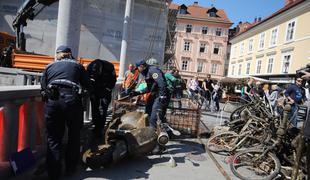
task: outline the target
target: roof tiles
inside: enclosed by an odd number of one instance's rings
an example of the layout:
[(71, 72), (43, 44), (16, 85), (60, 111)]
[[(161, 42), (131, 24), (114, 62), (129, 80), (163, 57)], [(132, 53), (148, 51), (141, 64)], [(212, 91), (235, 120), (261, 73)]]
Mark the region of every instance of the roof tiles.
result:
[[(207, 11), (213, 7), (209, 8), (202, 7), (198, 5), (190, 5), (186, 7), (189, 14), (178, 14), (177, 18), (178, 17), (185, 18), (189, 18), (202, 19), (212, 21), (223, 21), (221, 22), (231, 23), (224, 10), (222, 9), (216, 9), (218, 10), (216, 14), (217, 14), (217, 17), (209, 17), (209, 16), (207, 13)], [(169, 8), (172, 9), (178, 9), (180, 5), (172, 3), (171, 3)]]

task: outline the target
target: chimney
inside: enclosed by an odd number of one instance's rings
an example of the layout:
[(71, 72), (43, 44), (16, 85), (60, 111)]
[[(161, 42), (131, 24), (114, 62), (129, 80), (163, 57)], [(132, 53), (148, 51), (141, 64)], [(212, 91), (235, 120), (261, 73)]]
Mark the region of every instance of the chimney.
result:
[(198, 6), (198, 1), (195, 1), (193, 5), (196, 6)]
[(285, 0), (285, 6), (289, 5), (295, 2), (297, 0)]
[(262, 18), (260, 16), (258, 19), (258, 22), (261, 22)]

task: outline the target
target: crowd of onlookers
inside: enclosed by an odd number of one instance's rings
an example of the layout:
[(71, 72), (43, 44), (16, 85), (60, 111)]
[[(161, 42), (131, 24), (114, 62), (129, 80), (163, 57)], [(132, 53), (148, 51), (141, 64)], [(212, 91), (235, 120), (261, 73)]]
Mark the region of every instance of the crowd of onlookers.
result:
[[(294, 84), (282, 84), (260, 81), (253, 78), (249, 78), (241, 85), (239, 93), (240, 101), (247, 102), (251, 101), (254, 94), (258, 96), (269, 103), (275, 114), (280, 116), (282, 115), (285, 104), (290, 104), (291, 106), (290, 121), (292, 126), (297, 127), (296, 115), (298, 106), (304, 104), (309, 96), (308, 90), (305, 88), (305, 80), (301, 77), (297, 77)], [(171, 91), (171, 97), (179, 99), (183, 97), (185, 91), (193, 101), (197, 95), (198, 95), (204, 98), (204, 105), (211, 107), (213, 111), (220, 111), (220, 106), (219, 106), (223, 93), (227, 94), (227, 87), (224, 89), (220, 80), (216, 80), (212, 79), (210, 74), (200, 83), (197, 76), (190, 80), (186, 83), (181, 77), (178, 70), (175, 68), (171, 68), (166, 71), (165, 76), (168, 87)], [(139, 74), (135, 72), (134, 65), (131, 64), (125, 75), (126, 78), (123, 88), (132, 86), (132, 79), (136, 79)], [(137, 84), (137, 89), (142, 88), (146, 85), (142, 77)], [(146, 101), (148, 95), (143, 95), (139, 100)], [(147, 62), (151, 65), (156, 65), (156, 62)], [(182, 107), (180, 103), (178, 107)]]
[[(296, 127), (297, 125), (296, 116), (297, 118), (297, 110), (299, 105), (305, 105), (308, 99), (310, 99), (309, 92), (307, 88), (305, 88), (306, 78), (296, 76), (294, 83), (289, 84), (287, 83), (272, 83), (265, 81), (260, 81), (250, 77), (243, 83), (239, 87), (240, 90), (238, 92), (234, 91), (235, 95), (241, 97), (238, 99), (242, 102), (250, 102), (255, 94), (263, 100), (267, 101), (276, 115), (279, 116), (283, 115), (283, 109), (286, 104), (291, 104), (291, 112), (289, 116), (292, 127)], [(196, 76), (187, 83), (187, 90), (189, 97), (193, 99), (198, 94), (204, 97), (206, 101), (206, 105), (214, 105), (214, 111), (220, 111), (219, 104), (222, 97), (223, 93), (227, 94), (227, 87), (223, 88), (221, 81), (212, 80), (210, 74), (208, 74), (206, 79), (202, 81), (202, 83), (198, 81), (198, 77)]]
[(222, 86), (221, 81), (216, 81), (211, 79), (211, 75), (209, 74), (208, 74), (206, 79), (204, 79), (200, 86), (200, 84), (197, 76), (190, 80), (188, 84), (188, 91), (189, 96), (191, 99), (195, 99), (195, 95), (199, 94), (199, 95), (204, 97), (205, 101), (205, 106), (209, 106), (209, 109), (213, 111), (218, 111), (221, 109), (220, 108), (219, 104), (222, 96), (223, 90)]
[(246, 83), (242, 86), (241, 91), (241, 100), (246, 101), (251, 101), (252, 97), (256, 94), (261, 98), (266, 100), (270, 104), (272, 109), (276, 115), (282, 115), (285, 104), (291, 104), (291, 111), (289, 117), (292, 126), (295, 127), (297, 126), (297, 110), (299, 105), (303, 105), (306, 103), (308, 95), (308, 91), (305, 87), (305, 81), (300, 77), (296, 77), (295, 82), (291, 84), (282, 84), (272, 83), (274, 84), (268, 83), (264, 83), (260, 81), (256, 81), (252, 78), (249, 78)]

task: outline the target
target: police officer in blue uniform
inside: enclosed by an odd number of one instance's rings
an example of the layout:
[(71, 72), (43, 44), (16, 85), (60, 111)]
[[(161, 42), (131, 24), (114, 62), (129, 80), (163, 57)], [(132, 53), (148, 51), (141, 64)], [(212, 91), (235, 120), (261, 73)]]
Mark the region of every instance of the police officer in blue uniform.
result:
[(59, 46), (56, 51), (56, 60), (47, 66), (43, 73), (41, 81), (41, 92), (43, 99), (45, 102), (45, 112), (44, 116), (46, 124), (47, 144), (47, 149), (46, 160), (49, 179), (59, 179), (61, 173), (62, 141), (65, 130), (65, 126), (67, 126), (68, 132), (68, 140), (65, 155), (65, 169), (67, 174), (71, 174), (75, 172), (79, 160), (80, 150), (80, 133), (83, 123), (83, 110), (82, 101), (79, 92), (81, 92), (81, 87), (91, 91), (90, 80), (86, 71), (83, 66), (78, 63), (72, 56), (71, 49), (66, 46)]
[(137, 61), (136, 66), (140, 72), (145, 78), (145, 81), (147, 85), (147, 88), (141, 92), (136, 92), (132, 94), (136, 95), (134, 94), (140, 94), (150, 92), (152, 92), (147, 102), (145, 111), (149, 116), (150, 123), (150, 127), (154, 128), (155, 130), (157, 127), (157, 115), (158, 113), (158, 118), (163, 122), (161, 123), (165, 123), (166, 121), (165, 117), (167, 108), (169, 104), (170, 96), (170, 94), (167, 88), (166, 78), (165, 80), (164, 73), (157, 67), (152, 65), (148, 65), (145, 60), (142, 60), (138, 62)]
[[(147, 64), (145, 60), (142, 60), (138, 62), (137, 61), (136, 66), (141, 74), (144, 76), (146, 84), (147, 84), (147, 88), (139, 92), (134, 91), (131, 95), (134, 96), (134, 95), (146, 93), (151, 92), (151, 94), (149, 98), (146, 103), (145, 112), (149, 115), (150, 127), (156, 129), (157, 129), (157, 116), (161, 122), (162, 123), (167, 123), (167, 121), (165, 117), (166, 113), (170, 100), (170, 95), (169, 91), (167, 87), (167, 83), (163, 72), (156, 66), (151, 65)], [(152, 153), (155, 154), (161, 153), (165, 148), (163, 145), (158, 144)], [(170, 134), (172, 133), (167, 133)]]
[(90, 96), (91, 102), (92, 117), (92, 121), (95, 126), (93, 130), (93, 134), (94, 138), (93, 140), (98, 140), (103, 139), (103, 132), (106, 120), (107, 113), (108, 107), (111, 101), (112, 91), (116, 83), (116, 75), (114, 66), (111, 62), (99, 59), (96, 59), (90, 63), (87, 67), (87, 71), (91, 79), (91, 83), (93, 88), (93, 92)]
[[(170, 99), (170, 95), (169, 91), (167, 87), (167, 83), (163, 72), (156, 66), (151, 65), (147, 64), (145, 60), (142, 60), (138, 62), (137, 61), (136, 66), (141, 74), (144, 76), (146, 84), (147, 84), (147, 88), (139, 92), (136, 91), (132, 92), (132, 96), (139, 94), (141, 94), (151, 92), (151, 94), (148, 99), (146, 103), (145, 112), (149, 115), (150, 127), (154, 129), (157, 129), (157, 118), (159, 118), (161, 124), (163, 123), (167, 123), (166, 117), (165, 117), (167, 109)], [(166, 148), (162, 145), (158, 144), (154, 150), (152, 152), (153, 154), (157, 154), (162, 152)], [(168, 132), (168, 134), (172, 134), (170, 133)]]

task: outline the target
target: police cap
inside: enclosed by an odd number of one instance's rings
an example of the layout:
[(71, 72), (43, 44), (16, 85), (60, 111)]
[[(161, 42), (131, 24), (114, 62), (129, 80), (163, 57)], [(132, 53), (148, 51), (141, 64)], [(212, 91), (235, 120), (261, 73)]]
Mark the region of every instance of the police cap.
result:
[(64, 52), (62, 53), (71, 53), (71, 49), (67, 46), (63, 45), (61, 45), (57, 48), (56, 53)]
[(141, 65), (146, 65), (147, 64), (145, 60), (143, 59), (138, 61), (137, 61), (135, 65), (137, 66), (135, 67), (139, 67)]

